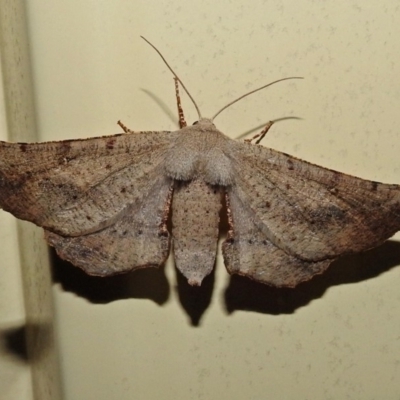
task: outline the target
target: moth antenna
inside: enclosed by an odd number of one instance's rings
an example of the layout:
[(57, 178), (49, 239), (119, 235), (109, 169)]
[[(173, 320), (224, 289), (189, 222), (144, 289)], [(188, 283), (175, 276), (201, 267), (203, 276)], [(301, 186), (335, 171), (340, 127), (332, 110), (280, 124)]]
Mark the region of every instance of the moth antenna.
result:
[(244, 98), (256, 92), (282, 81), (294, 79), (305, 79), (302, 77), (289, 77), (285, 78), (279, 79), (260, 87), (242, 95), (236, 99), (232, 101), (220, 109), (211, 119), (212, 121), (223, 111), (235, 103)]
[(199, 119), (201, 119), (202, 118), (200, 110), (194, 99), (189, 92), (181, 80), (172, 68), (168, 63), (160, 51), (148, 40), (144, 37), (140, 36), (143, 40), (147, 42), (159, 55), (165, 64), (179, 82), (184, 90), (187, 94), (194, 105), (196, 110), (198, 114)]

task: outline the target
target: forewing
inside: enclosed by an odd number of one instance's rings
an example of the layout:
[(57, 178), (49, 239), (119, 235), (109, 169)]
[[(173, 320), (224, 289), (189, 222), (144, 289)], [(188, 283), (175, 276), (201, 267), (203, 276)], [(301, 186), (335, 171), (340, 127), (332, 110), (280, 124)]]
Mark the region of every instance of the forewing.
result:
[(159, 174), (163, 155), (176, 134), (168, 132), (141, 132), (79, 140), (75, 140), (29, 144), (0, 142), (0, 207), (21, 219), (27, 220), (61, 235), (74, 236), (95, 232), (116, 222), (124, 213), (127, 206), (140, 203)]
[(240, 200), (251, 210), (255, 222), (274, 244), (288, 253), (306, 260), (314, 261), (337, 257), (344, 254), (362, 251), (380, 244), (400, 229), (400, 186), (384, 184), (365, 180), (314, 165), (268, 148), (256, 145), (237, 143), (242, 147), (236, 157), (237, 182), (233, 189)]

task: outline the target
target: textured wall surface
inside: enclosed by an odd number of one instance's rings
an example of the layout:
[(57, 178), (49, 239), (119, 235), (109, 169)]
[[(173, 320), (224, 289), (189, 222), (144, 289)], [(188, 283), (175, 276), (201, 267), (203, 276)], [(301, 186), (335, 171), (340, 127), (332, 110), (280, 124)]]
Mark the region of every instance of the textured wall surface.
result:
[[(208, 116), (244, 92), (285, 76), (303, 76), (305, 80), (280, 83), (233, 106), (215, 121), (218, 128), (233, 137), (261, 129), (268, 120), (294, 116), (275, 125), (264, 140), (263, 144), (318, 164), (367, 179), (400, 184), (398, 109), (400, 104), (399, 6), (395, 0), (377, 2), (349, 1), (324, 2), (267, 0), (263, 1), (133, 1), (129, 0), (49, 2), (42, 0), (30, 0), (27, 8), (37, 124), (41, 140), (80, 138), (121, 132), (116, 122), (120, 119), (133, 130), (176, 130), (177, 122), (172, 76), (154, 51), (139, 38), (141, 34), (158, 46), (197, 100), (204, 116)], [(400, 366), (400, 238), (398, 234), (393, 240), (375, 250), (336, 262), (326, 274), (293, 290), (276, 290), (227, 275), (219, 252), (215, 275), (206, 280), (201, 288), (188, 288), (170, 263), (162, 270), (142, 271), (109, 279), (90, 278), (65, 262), (55, 261), (53, 288), (65, 399), (220, 399), (399, 399), (400, 392), (399, 370)], [(182, 96), (188, 123), (198, 118), (186, 96)]]

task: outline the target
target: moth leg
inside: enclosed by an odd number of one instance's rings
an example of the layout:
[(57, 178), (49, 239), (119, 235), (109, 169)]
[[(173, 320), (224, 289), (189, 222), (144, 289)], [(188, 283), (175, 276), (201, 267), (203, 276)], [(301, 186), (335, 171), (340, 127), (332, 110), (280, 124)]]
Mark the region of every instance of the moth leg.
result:
[(181, 129), (187, 126), (187, 124), (185, 120), (183, 109), (181, 104), (181, 100), (179, 92), (179, 82), (177, 78), (175, 77), (174, 76), (175, 88), (175, 93), (176, 97), (177, 105), (179, 120), (179, 125)]
[(129, 128), (128, 128), (120, 121), (118, 121), (117, 124), (122, 128), (125, 133), (129, 133), (130, 132)]
[(271, 127), (274, 123), (274, 121), (269, 121), (267, 124), (260, 133), (249, 139), (245, 139), (245, 142), (249, 142), (250, 144), (253, 140), (257, 139), (258, 140), (254, 143), (258, 145), (265, 136)]

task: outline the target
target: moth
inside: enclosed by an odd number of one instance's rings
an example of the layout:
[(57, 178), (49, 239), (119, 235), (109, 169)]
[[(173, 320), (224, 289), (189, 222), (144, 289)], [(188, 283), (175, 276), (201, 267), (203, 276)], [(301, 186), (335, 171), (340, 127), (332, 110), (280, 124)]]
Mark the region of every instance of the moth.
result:
[[(44, 228), (46, 240), (60, 256), (91, 275), (106, 276), (163, 264), (173, 244), (176, 266), (192, 285), (199, 285), (214, 267), (217, 248), (221, 207), (225, 202), (229, 229), (222, 248), (225, 265), (230, 274), (238, 274), (266, 284), (278, 287), (292, 287), (321, 273), (338, 257), (367, 250), (382, 243), (400, 229), (400, 186), (369, 181), (324, 168), (260, 145), (272, 122), (253, 140), (243, 142), (230, 139), (216, 128), (213, 121), (222, 110), (242, 98), (269, 85), (264, 86), (242, 96), (226, 106), (210, 119), (202, 117), (198, 107), (189, 92), (158, 50), (149, 42), (174, 74), (181, 130), (133, 132), (120, 123), (125, 133), (80, 140), (69, 140), (38, 143), (0, 143), (0, 207), (21, 219), (30, 221)], [(199, 120), (191, 126), (186, 126), (180, 102), (178, 82), (188, 94), (199, 114)], [(172, 225), (171, 233), (167, 227), (169, 217)]]

